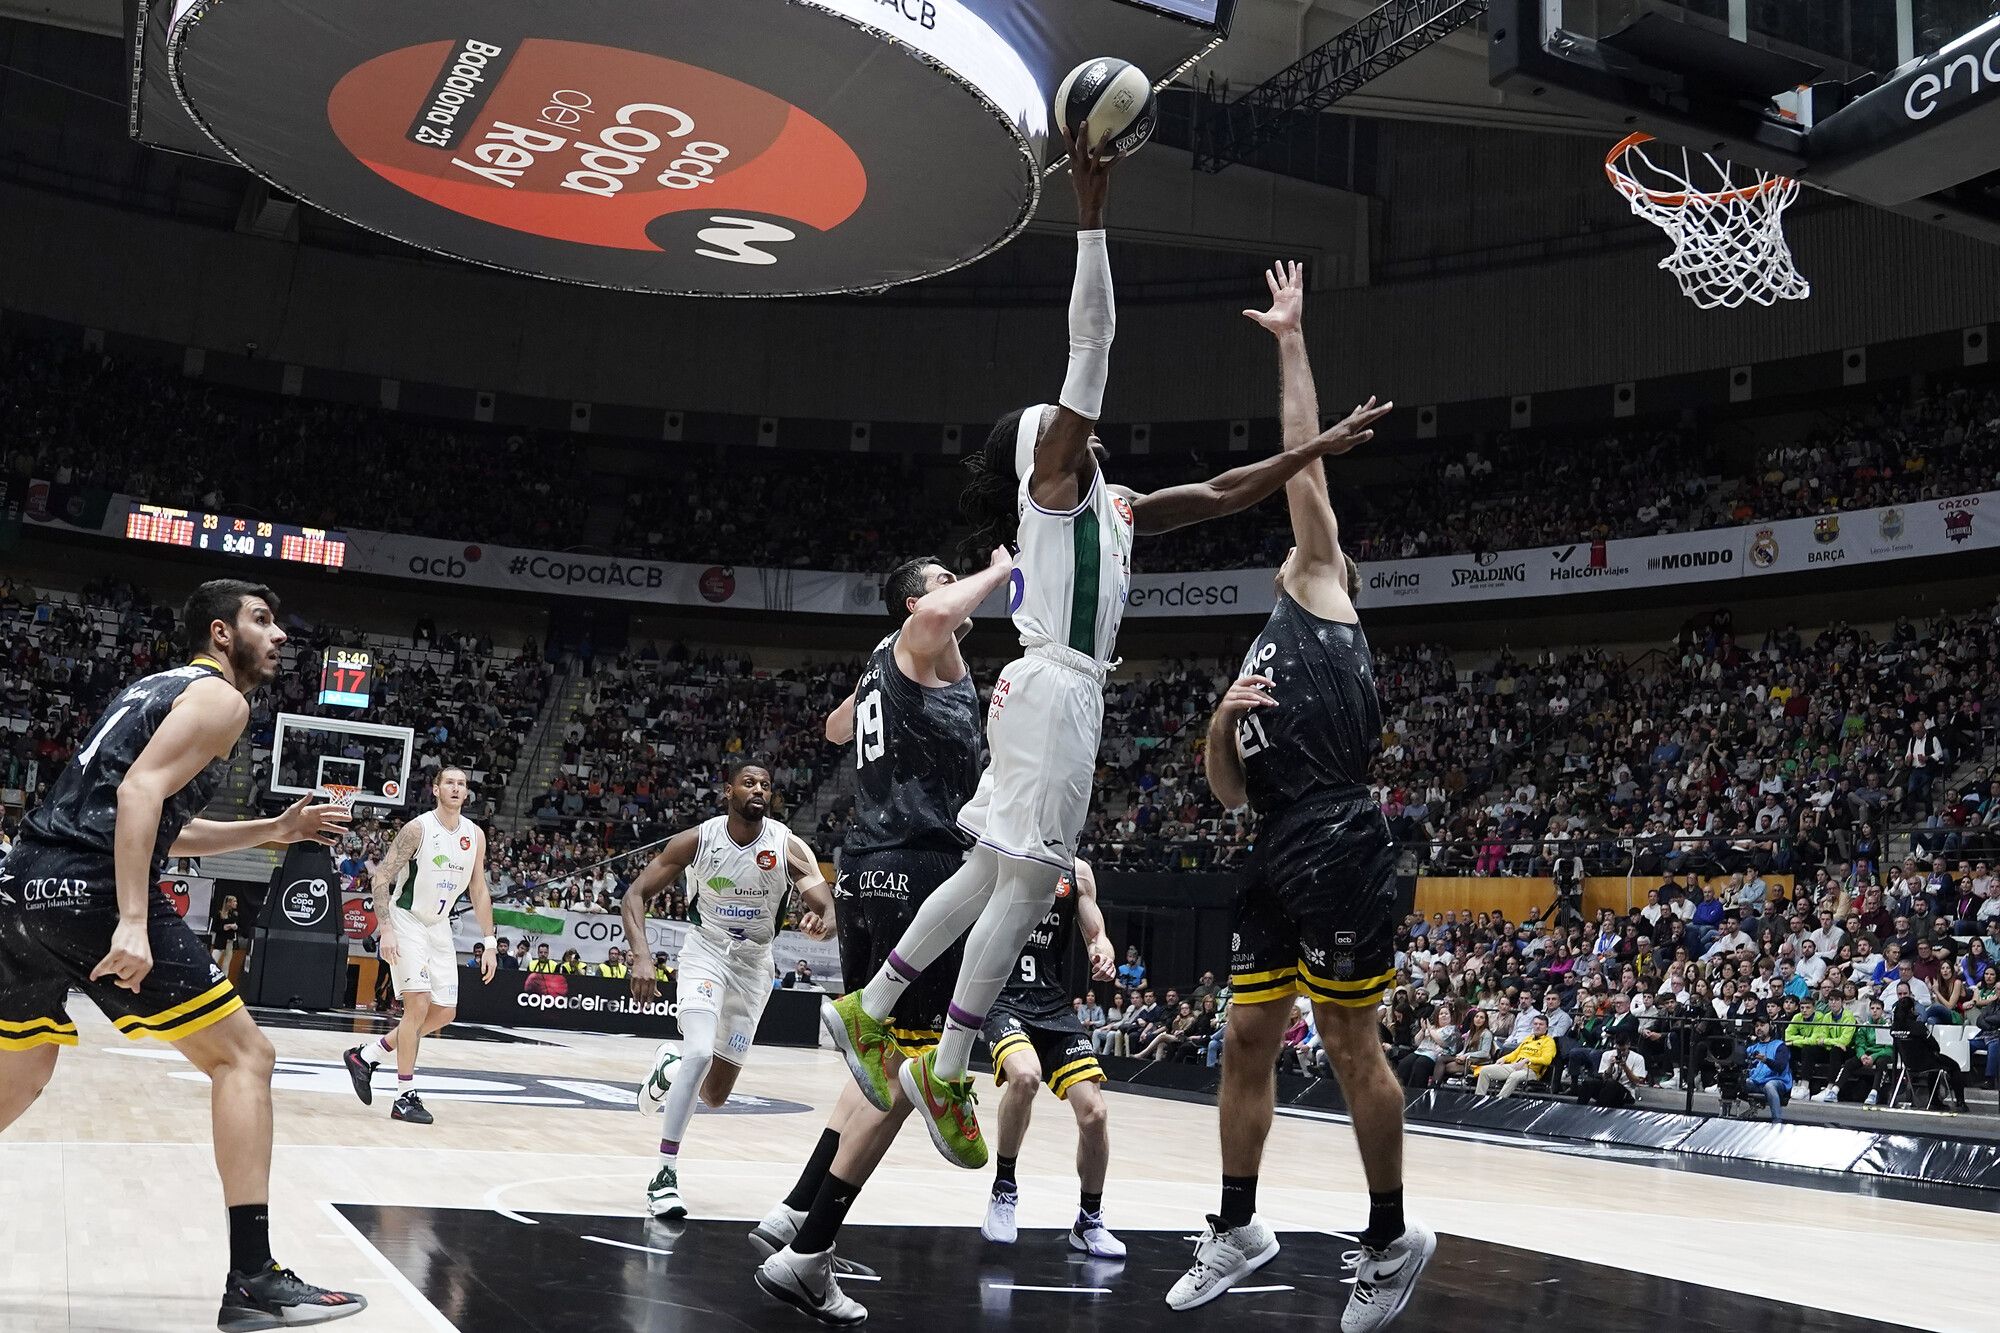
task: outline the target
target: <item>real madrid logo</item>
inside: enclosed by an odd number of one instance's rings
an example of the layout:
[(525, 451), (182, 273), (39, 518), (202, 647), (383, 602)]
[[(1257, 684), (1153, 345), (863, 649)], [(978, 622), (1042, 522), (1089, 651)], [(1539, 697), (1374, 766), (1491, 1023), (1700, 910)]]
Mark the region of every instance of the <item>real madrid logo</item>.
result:
[(1828, 515), (1818, 519), (1815, 524), (1814, 535), (1815, 541), (1821, 544), (1828, 544), (1838, 539), (1840, 527), (1838, 515)]
[(1778, 560), (1779, 546), (1772, 529), (1767, 528), (1758, 530), (1750, 545), (1749, 555), (1752, 564), (1760, 568), (1769, 568)]
[(1879, 534), (1886, 541), (1896, 541), (1903, 535), (1905, 528), (1904, 516), (1901, 510), (1893, 507), (1883, 510), (1879, 520)]

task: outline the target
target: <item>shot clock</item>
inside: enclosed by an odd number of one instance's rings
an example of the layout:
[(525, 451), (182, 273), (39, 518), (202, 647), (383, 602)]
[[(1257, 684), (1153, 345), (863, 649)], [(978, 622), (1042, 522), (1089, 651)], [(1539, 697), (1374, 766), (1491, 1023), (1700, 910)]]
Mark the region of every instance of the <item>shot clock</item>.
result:
[(363, 709), (369, 707), (373, 675), (372, 658), (366, 650), (352, 648), (334, 647), (327, 650), (324, 656), (319, 701), (321, 705)]

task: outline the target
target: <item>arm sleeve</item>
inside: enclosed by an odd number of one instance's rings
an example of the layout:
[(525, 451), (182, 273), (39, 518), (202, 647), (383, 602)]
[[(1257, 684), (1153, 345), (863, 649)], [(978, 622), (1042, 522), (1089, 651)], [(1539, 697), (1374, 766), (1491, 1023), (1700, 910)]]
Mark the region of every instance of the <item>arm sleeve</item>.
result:
[(1078, 261), (1069, 314), (1069, 351), (1068, 371), (1059, 403), (1092, 422), (1100, 419), (1108, 369), (1109, 352), (1115, 333), (1115, 308), (1105, 231), (1096, 229), (1077, 232)]

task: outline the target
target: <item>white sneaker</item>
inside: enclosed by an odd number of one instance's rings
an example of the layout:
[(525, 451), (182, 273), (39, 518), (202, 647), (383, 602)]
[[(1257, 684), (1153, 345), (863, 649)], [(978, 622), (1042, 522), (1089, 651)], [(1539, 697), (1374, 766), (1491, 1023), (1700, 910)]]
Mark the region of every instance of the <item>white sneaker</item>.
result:
[(652, 1067), (647, 1078), (641, 1085), (637, 1094), (636, 1107), (641, 1115), (652, 1116), (659, 1112), (672, 1088), (674, 1071), (681, 1059), (678, 1044), (664, 1041), (657, 1047)]
[(1436, 1234), (1419, 1226), (1407, 1226), (1404, 1234), (1382, 1252), (1364, 1248), (1354, 1254), (1357, 1269), (1354, 1289), (1342, 1317), (1341, 1333), (1371, 1333), (1390, 1324), (1403, 1311), (1421, 1274), (1436, 1251)]
[(1016, 1191), (994, 1192), (990, 1197), (988, 1209), (980, 1230), (983, 1237), (991, 1243), (1012, 1245), (1018, 1240), (1017, 1210), (1018, 1196)]
[(1068, 1238), (1070, 1247), (1098, 1259), (1123, 1260), (1127, 1254), (1127, 1246), (1104, 1226), (1102, 1211), (1094, 1213), (1079, 1212)]
[(1678, 1091), (1682, 1089), (1681, 1077), (1678, 1070), (1665, 1078), (1660, 1085), (1663, 1090)]
[(839, 1327), (849, 1327), (861, 1324), (868, 1318), (866, 1309), (843, 1293), (835, 1277), (832, 1251), (811, 1255), (801, 1255), (786, 1247), (766, 1259), (755, 1272), (754, 1279), (760, 1289), (824, 1324)]
[(1165, 1300), (1177, 1312), (1195, 1308), (1217, 1297), (1268, 1262), (1281, 1249), (1272, 1231), (1256, 1218), (1244, 1226), (1232, 1229), (1226, 1228), (1219, 1217), (1210, 1214), (1207, 1229), (1197, 1243), (1194, 1265), (1175, 1283)]
[(1833, 1103), (1838, 1101), (1838, 1088), (1830, 1085), (1811, 1099), (1819, 1103)]
[(676, 1220), (687, 1217), (687, 1210), (678, 1187), (677, 1169), (675, 1165), (663, 1163), (649, 1185), (647, 1194), (649, 1215), (655, 1219)]
[(1879, 1091), (1871, 1089), (1866, 1098), (1864, 1104), (1868, 1106), (1877, 1106), (1879, 1103)]
[(786, 1248), (795, 1237), (806, 1216), (805, 1211), (792, 1209), (780, 1200), (748, 1235), (751, 1243), (763, 1256), (768, 1257)]

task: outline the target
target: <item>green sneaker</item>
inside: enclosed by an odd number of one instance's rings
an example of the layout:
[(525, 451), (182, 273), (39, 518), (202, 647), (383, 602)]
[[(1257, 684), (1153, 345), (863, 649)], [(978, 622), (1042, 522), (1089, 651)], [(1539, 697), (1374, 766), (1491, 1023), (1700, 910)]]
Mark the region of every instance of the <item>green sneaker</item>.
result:
[(650, 1184), (647, 1193), (649, 1214), (655, 1219), (676, 1220), (687, 1217), (687, 1210), (679, 1190), (676, 1166), (663, 1163)]
[(977, 1099), (971, 1076), (948, 1081), (935, 1076), (935, 1048), (902, 1066), (898, 1076), (904, 1092), (924, 1118), (934, 1144), (946, 1159), (968, 1169), (981, 1169), (988, 1163), (988, 1148), (981, 1134), (973, 1107)]
[(887, 1112), (893, 1105), (892, 1064), (899, 1053), (891, 1041), (887, 1026), (867, 1015), (861, 1006), (861, 993), (857, 990), (837, 1000), (823, 999), (820, 1009), (821, 1024), (845, 1060), (863, 1095), (878, 1111)]

